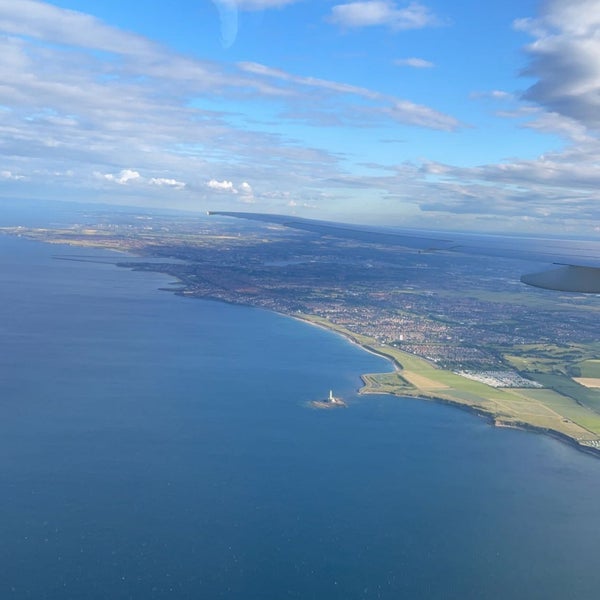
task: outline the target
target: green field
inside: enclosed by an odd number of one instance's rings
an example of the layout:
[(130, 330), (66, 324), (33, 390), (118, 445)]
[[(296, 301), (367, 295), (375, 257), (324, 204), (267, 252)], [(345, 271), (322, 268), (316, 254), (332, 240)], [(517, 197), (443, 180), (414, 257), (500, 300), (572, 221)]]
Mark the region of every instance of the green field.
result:
[(597, 349), (588, 346), (571, 344), (562, 346), (547, 344), (527, 344), (513, 347), (503, 354), (505, 360), (518, 371), (530, 373), (547, 373), (562, 374), (566, 376), (580, 376), (580, 369), (578, 365), (586, 362), (597, 355)]
[(414, 395), (417, 390), (414, 386), (407, 381), (397, 372), (385, 373), (366, 374), (362, 375), (363, 382), (366, 390), (372, 393), (383, 393), (401, 395), (401, 394)]
[(544, 373), (532, 373), (533, 377), (545, 386), (554, 390), (573, 399), (578, 403), (589, 408), (600, 415), (600, 390), (585, 387), (569, 378), (559, 375)]
[[(578, 384), (562, 371), (572, 359), (580, 359), (580, 367), (587, 373), (595, 373), (600, 367), (600, 361), (587, 358), (590, 352), (589, 348), (573, 346), (564, 347), (539, 345), (519, 348), (519, 355), (511, 355), (513, 365), (519, 370), (527, 372), (548, 389), (522, 388), (496, 388), (440, 368), (426, 360), (393, 347), (379, 344), (373, 339), (355, 333), (322, 318), (303, 314), (302, 319), (326, 327), (343, 335), (371, 351), (391, 359), (398, 369), (394, 372), (362, 376), (365, 386), (360, 393), (387, 393), (405, 397), (410, 396), (439, 400), (470, 408), (487, 415), (499, 425), (530, 426), (565, 435), (581, 444), (600, 441), (600, 392)], [(533, 365), (544, 364), (544, 368), (531, 373)], [(529, 360), (526, 355), (530, 350), (535, 355)]]
[(588, 378), (600, 378), (600, 359), (590, 359), (580, 362), (577, 366), (580, 371), (580, 376)]

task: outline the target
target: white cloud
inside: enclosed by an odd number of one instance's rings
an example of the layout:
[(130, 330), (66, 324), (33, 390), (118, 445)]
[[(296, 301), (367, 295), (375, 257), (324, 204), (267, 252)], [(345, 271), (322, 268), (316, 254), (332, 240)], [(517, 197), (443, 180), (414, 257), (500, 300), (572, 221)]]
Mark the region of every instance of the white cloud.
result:
[(8, 170), (3, 170), (1, 171), (0, 172), (0, 178), (7, 180), (12, 180), (16, 181), (19, 180), (24, 180), (26, 176), (15, 174)]
[(488, 99), (502, 101), (515, 100), (515, 96), (508, 92), (501, 90), (490, 90), (492, 91), (472, 92), (470, 95), (471, 98), (476, 99)]
[[(243, 122), (235, 126), (226, 120), (226, 114), (196, 108), (203, 101), (224, 98), (233, 103), (248, 101), (266, 103), (271, 98), (292, 98), (301, 103), (308, 92), (297, 86), (293, 91), (232, 66), (182, 56), (143, 38), (113, 29), (92, 17), (39, 2), (26, 0), (14, 10), (14, 3), (0, 0), (0, 148), (5, 172), (28, 172), (28, 184), (41, 186), (54, 197), (62, 197), (67, 185), (81, 197), (81, 190), (89, 185), (89, 199), (104, 199), (99, 181), (118, 183), (127, 203), (143, 188), (147, 198), (169, 199), (168, 190), (189, 192), (177, 195), (179, 203), (197, 201), (191, 191), (201, 188), (221, 161), (236, 161), (239, 180), (269, 181), (272, 177), (272, 164), (287, 175), (287, 185), (295, 187), (336, 167), (338, 160), (326, 151), (290, 142), (283, 133), (267, 133)], [(131, 173), (115, 171), (114, 165), (128, 164), (135, 155), (137, 177)], [(52, 174), (67, 169), (76, 174), (70, 181)], [(119, 201), (116, 191), (109, 200)]]
[[(455, 118), (431, 108), (362, 87), (311, 77), (305, 77), (292, 74), (257, 63), (243, 62), (238, 65), (244, 71), (277, 82), (311, 90), (320, 90), (338, 96), (353, 97), (370, 101), (370, 106), (362, 102), (360, 107), (344, 105), (337, 107), (334, 113), (319, 110), (319, 101), (312, 93), (309, 111), (305, 107), (291, 114), (308, 121), (314, 120), (321, 125), (335, 125), (358, 119), (363, 127), (371, 120), (383, 117), (398, 122), (416, 126), (446, 131), (454, 131), (463, 125)], [(320, 97), (322, 103), (326, 98)]]
[(248, 182), (244, 181), (245, 182), (242, 182), (239, 188), (240, 193), (249, 198), (253, 197), (254, 193), (252, 187)]
[(205, 184), (213, 190), (230, 192), (236, 194), (237, 191), (232, 181), (228, 181), (226, 180), (220, 181), (212, 179)]
[(314, 204), (306, 202), (300, 203), (299, 203), (292, 199), (287, 204), (288, 207), (294, 209), (299, 207), (305, 209), (309, 209), (313, 210), (318, 208), (318, 206)]
[[(482, 214), (503, 215), (505, 225), (512, 215), (536, 221), (544, 211), (555, 224), (560, 216), (598, 224), (600, 143), (592, 128), (600, 117), (596, 71), (600, 60), (593, 60), (599, 11), (587, 4), (588, 16), (582, 19), (557, 3), (547, 3), (540, 19), (523, 25), (536, 39), (528, 49), (531, 71), (545, 87), (527, 92), (536, 105), (523, 103), (501, 91), (491, 91), (486, 98), (503, 101), (504, 117), (518, 120), (513, 125), (561, 136), (569, 146), (528, 161), (513, 158), (501, 164), (485, 164), (470, 168), (438, 163), (390, 165), (391, 148), (384, 165), (360, 168), (371, 176), (350, 176), (347, 171), (358, 161), (351, 147), (328, 151), (310, 146), (306, 123), (348, 127), (339, 138), (356, 134), (366, 148), (385, 131), (390, 140), (411, 136), (395, 127), (396, 123), (452, 132), (462, 125), (450, 115), (400, 97), (340, 81), (300, 75), (256, 63), (217, 63), (179, 54), (142, 37), (110, 27), (94, 17), (31, 0), (0, 0), (0, 180), (25, 194), (140, 204), (201, 208), (202, 203), (218, 199), (219, 208), (255, 201), (261, 210), (277, 212), (293, 198), (299, 211), (308, 206), (342, 210), (359, 202), (401, 214), (406, 206), (422, 220), (424, 214), (437, 218), (459, 215), (459, 220), (478, 219)], [(550, 68), (568, 57), (575, 68), (564, 79)], [(411, 8), (397, 2), (380, 2), (388, 12)], [(586, 42), (593, 51), (585, 57), (574, 51)], [(207, 110), (205, 106), (231, 107), (232, 114)], [(286, 127), (291, 123), (303, 138), (294, 140)], [(257, 106), (265, 122), (250, 120)], [(451, 144), (450, 136), (435, 134), (441, 142)], [(262, 8), (276, 8), (275, 3), (262, 3)], [(376, 162), (378, 158), (365, 156), (363, 162)], [(556, 55), (564, 46), (565, 57)]]
[[(236, 179), (257, 184), (262, 199), (273, 179), (273, 173), (285, 173), (276, 184), (281, 191), (309, 189), (318, 181), (334, 178), (342, 169), (342, 156), (286, 136), (286, 126), (295, 121), (361, 127), (399, 122), (452, 131), (460, 125), (455, 118), (418, 105), (405, 104), (403, 111), (393, 110), (399, 99), (347, 83), (295, 75), (253, 63), (234, 65), (205, 61), (179, 54), (145, 38), (116, 29), (91, 16), (34, 0), (0, 0), (0, 147), (4, 171), (27, 173), (27, 184), (42, 186), (57, 198), (69, 187), (79, 195), (88, 186), (90, 199), (104, 199), (101, 181), (119, 184), (111, 193), (111, 201), (118, 202), (120, 192), (128, 203), (141, 189), (148, 198), (172, 198), (174, 202), (198, 202), (192, 190), (203, 189), (223, 162), (236, 162)], [(245, 117), (245, 102), (265, 108), (281, 125), (274, 134)], [(239, 109), (241, 118), (229, 119), (227, 113), (200, 109), (206, 99), (212, 106), (222, 99)], [(135, 156), (137, 176), (116, 170), (115, 165), (128, 165)], [(69, 179), (51, 174), (70, 169), (75, 175)], [(240, 186), (239, 195), (249, 198), (259, 194), (245, 194)]]
[(505, 91), (499, 90), (493, 90), (489, 93), (491, 98), (503, 100), (512, 99), (515, 97), (512, 94)]
[(140, 173), (131, 169), (124, 169), (117, 175), (109, 173), (102, 175), (104, 179), (115, 182), (121, 185), (127, 185), (128, 183), (141, 180), (141, 176)]
[(182, 189), (186, 187), (186, 183), (170, 178), (150, 178), (150, 184), (159, 186), (164, 187), (170, 187), (176, 189)]
[(394, 64), (401, 67), (406, 66), (416, 68), (430, 68), (435, 67), (433, 63), (424, 59), (415, 57), (409, 57), (411, 58), (399, 59), (394, 60)]
[(240, 184), (239, 188), (240, 196), (241, 201), (245, 203), (255, 203), (254, 191), (252, 187), (248, 182), (245, 181)]
[(530, 60), (524, 74), (537, 80), (524, 94), (524, 98), (537, 103), (546, 109), (577, 120), (585, 125), (596, 129), (600, 127), (600, 0), (552, 0), (542, 4), (542, 14), (537, 19), (522, 19), (515, 21), (515, 27), (528, 33), (536, 39), (525, 48)]
[(217, 192), (231, 194), (237, 196), (238, 201), (245, 203), (255, 203), (254, 191), (251, 185), (244, 180), (239, 186), (235, 185), (233, 181), (225, 180), (220, 181), (215, 179), (212, 179), (206, 183), (207, 187)]
[[(137, 186), (153, 186), (178, 190), (186, 189), (186, 183), (173, 178), (157, 177), (144, 177), (139, 171), (131, 169), (122, 169), (118, 174), (110, 173), (104, 173), (96, 171), (93, 176), (99, 180), (107, 181), (118, 184), (122, 186), (126, 186), (133, 183)], [(73, 176), (72, 171), (68, 176)]]
[(332, 92), (343, 94), (356, 95), (373, 99), (380, 97), (379, 93), (365, 88), (348, 84), (312, 77), (299, 76), (255, 62), (240, 62), (238, 65), (242, 71), (258, 76), (262, 76), (307, 87), (318, 88)]
[(418, 2), (410, 2), (406, 7), (400, 7), (397, 2), (390, 0), (368, 0), (335, 5), (332, 9), (329, 19), (332, 23), (347, 28), (358, 28), (372, 26), (385, 26), (395, 30), (419, 29), (440, 24), (440, 21), (430, 9)]
[(257, 11), (275, 8), (279, 8), (296, 3), (302, 0), (212, 0), (215, 4), (224, 6), (229, 9), (245, 10), (250, 11)]
[[(448, 214), (477, 216), (481, 215), (520, 219), (525, 218), (538, 223), (540, 227), (562, 229), (564, 220), (568, 220), (571, 224), (578, 221), (588, 227), (598, 221), (598, 204), (600, 200), (600, 174), (596, 166), (600, 160), (600, 142), (589, 139), (586, 144), (576, 144), (561, 151), (544, 154), (533, 160), (523, 160), (515, 159), (497, 164), (490, 164), (473, 167), (459, 167), (437, 163), (425, 163), (418, 168), (419, 175), (412, 174), (416, 181), (422, 177), (434, 184), (428, 186), (430, 198), (423, 198), (419, 203), (421, 210)], [(406, 177), (406, 171), (400, 175)]]
[(576, 120), (555, 113), (545, 112), (539, 109), (537, 113), (529, 113), (528, 116), (533, 117), (522, 125), (523, 127), (544, 133), (558, 135), (565, 139), (581, 144), (595, 143), (594, 138), (586, 127)]
[(411, 125), (420, 126), (443, 131), (452, 131), (459, 127), (460, 123), (454, 118), (434, 110), (426, 106), (420, 105), (407, 101), (394, 101), (391, 106), (381, 109), (382, 112), (394, 120), (403, 123), (410, 123)]
[(239, 188), (245, 193), (251, 194), (252, 192), (252, 188), (250, 184), (244, 181)]
[(105, 24), (95, 17), (76, 11), (65, 9), (35, 0), (0, 0), (0, 31), (11, 34), (22, 35), (44, 40), (54, 40), (60, 43), (106, 51), (139, 55), (147, 52), (154, 45), (145, 39), (130, 33), (126, 33)]

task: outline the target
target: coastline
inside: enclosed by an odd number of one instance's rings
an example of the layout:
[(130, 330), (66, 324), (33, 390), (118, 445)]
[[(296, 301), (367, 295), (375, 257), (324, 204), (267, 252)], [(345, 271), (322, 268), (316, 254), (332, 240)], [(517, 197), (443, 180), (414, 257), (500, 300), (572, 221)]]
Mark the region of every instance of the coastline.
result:
[[(540, 435), (544, 434), (570, 446), (579, 451), (600, 459), (600, 445), (596, 447), (581, 443), (578, 439), (562, 431), (528, 422), (524, 420), (499, 414), (477, 404), (456, 400), (438, 393), (433, 393), (414, 385), (412, 390), (405, 387), (395, 390), (376, 389), (368, 378), (393, 374), (401, 379), (405, 368), (401, 361), (391, 354), (392, 349), (382, 350), (375, 347), (376, 341), (336, 325), (323, 318), (308, 314), (294, 314), (263, 308), (267, 310), (340, 335), (348, 342), (373, 355), (387, 360), (392, 365), (392, 371), (385, 373), (359, 375), (364, 385), (358, 390), (359, 395), (380, 394), (402, 398), (433, 402), (454, 407), (485, 419), (492, 426), (502, 428), (517, 429)], [(181, 285), (179, 288), (160, 287), (159, 290), (194, 299), (207, 300), (260, 309), (249, 304), (227, 300), (219, 297), (199, 296), (187, 293), (186, 282), (169, 273), (157, 269), (144, 269), (123, 261), (114, 263), (117, 267), (123, 267), (133, 271), (149, 271), (159, 273), (173, 278), (171, 285)], [(431, 369), (444, 372), (431, 362), (424, 358), (413, 356), (412, 359), (426, 365)], [(144, 258), (144, 253), (114, 248), (126, 255)], [(160, 267), (158, 263), (152, 266)]]
[[(415, 393), (409, 393), (405, 391), (398, 393), (375, 389), (369, 379), (373, 375), (361, 374), (363, 385), (357, 392), (362, 395), (375, 394), (381, 394), (424, 401), (432, 401), (439, 404), (445, 404), (468, 412), (483, 418), (492, 426), (496, 427), (522, 430), (531, 433), (547, 435), (572, 447), (577, 450), (600, 459), (600, 448), (580, 443), (577, 439), (563, 432), (547, 427), (541, 426), (521, 420), (506, 420), (497, 414), (480, 406), (457, 401), (440, 395), (425, 393), (415, 387)], [(332, 325), (328, 325), (324, 319), (314, 320), (315, 318), (309, 315), (294, 315), (293, 318), (317, 327), (339, 334), (351, 343), (372, 354), (384, 358), (390, 362), (393, 368), (392, 373), (402, 373), (404, 369), (403, 365), (394, 357), (384, 351), (380, 351), (367, 344), (361, 343), (357, 338), (356, 334)]]
[[(374, 355), (385, 359), (393, 365), (391, 372), (360, 375), (363, 385), (358, 391), (359, 394), (383, 394), (406, 398), (412, 398), (454, 406), (484, 418), (493, 426), (525, 430), (529, 432), (548, 435), (580, 451), (600, 458), (600, 433), (587, 429), (577, 421), (583, 408), (567, 396), (562, 396), (563, 400), (569, 403), (569, 411), (562, 405), (553, 410), (527, 390), (504, 388), (500, 389), (467, 380), (456, 373), (441, 369), (428, 360), (390, 346), (380, 347), (377, 341), (330, 322), (324, 318), (309, 314), (292, 313), (262, 308), (341, 335), (349, 342)], [(218, 297), (196, 295), (187, 286), (187, 282), (161, 268), (161, 263), (156, 263), (142, 267), (122, 259), (111, 264), (135, 271), (149, 271), (172, 277), (170, 287), (157, 288), (184, 297), (202, 299), (252, 307), (250, 303), (233, 301)], [(79, 243), (75, 240), (30, 238), (39, 241), (69, 246), (92, 247), (96, 249), (113, 250), (124, 255), (142, 259), (153, 254), (144, 253), (139, 247), (122, 248), (117, 244), (101, 244)], [(548, 396), (561, 396), (551, 389), (546, 389)], [(518, 405), (526, 406), (527, 410), (516, 410)], [(571, 415), (574, 411), (578, 411), (575, 418)], [(16, 233), (3, 230), (4, 234)]]
[[(354, 338), (351, 334), (347, 334), (340, 332), (333, 328), (321, 323), (302, 316), (290, 315), (286, 313), (277, 313), (297, 320), (330, 332), (337, 333), (343, 337), (352, 344), (359, 347), (364, 351), (387, 360), (393, 365), (395, 371), (401, 371), (402, 367), (394, 358), (387, 355), (372, 348), (364, 346)], [(362, 380), (363, 375), (361, 375)]]

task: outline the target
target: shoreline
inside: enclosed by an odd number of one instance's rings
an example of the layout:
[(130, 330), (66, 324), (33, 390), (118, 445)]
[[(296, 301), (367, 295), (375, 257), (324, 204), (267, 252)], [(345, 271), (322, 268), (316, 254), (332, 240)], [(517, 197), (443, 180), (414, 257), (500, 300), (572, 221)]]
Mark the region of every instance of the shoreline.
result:
[[(461, 409), (486, 420), (490, 426), (526, 431), (530, 433), (547, 435), (579, 451), (600, 459), (600, 447), (596, 447), (582, 444), (575, 438), (563, 432), (519, 420), (509, 422), (490, 411), (476, 405), (461, 402), (433, 394), (425, 393), (415, 385), (416, 394), (398, 393), (369, 389), (369, 383), (365, 378), (366, 374), (360, 374), (363, 386), (357, 390), (359, 395), (377, 394), (402, 398), (433, 402), (450, 406)], [(326, 320), (313, 315), (293, 314), (263, 308), (261, 309), (314, 326), (339, 335), (348, 342), (373, 355), (384, 359), (392, 365), (392, 370), (388, 373), (395, 373), (399, 375), (405, 370), (403, 365), (393, 356), (370, 345), (362, 343), (357, 339), (360, 334), (356, 334), (350, 331), (343, 331)], [(173, 278), (170, 285), (181, 285), (179, 289), (170, 289), (164, 286), (157, 289), (183, 297), (201, 300), (206, 300), (257, 309), (261, 308), (240, 302), (230, 301), (222, 298), (197, 296), (187, 293), (186, 282), (169, 273), (156, 269), (142, 269), (123, 261), (114, 263), (116, 267), (127, 268), (132, 271), (152, 272), (161, 274)], [(109, 248), (125, 255), (141, 258), (150, 258), (153, 256), (130, 250), (125, 250), (118, 248)], [(437, 368), (427, 359), (416, 356), (415, 358)], [(159, 262), (152, 266), (160, 267)], [(77, 244), (66, 244), (72, 246)]]
[[(388, 356), (381, 352), (369, 347), (366, 347), (360, 343), (350, 335), (340, 332), (333, 328), (306, 318), (284, 313), (277, 313), (316, 327), (327, 331), (335, 333), (343, 337), (352, 344), (371, 354), (382, 358), (391, 363), (396, 372), (402, 370), (402, 366), (392, 357)], [(363, 380), (363, 382), (366, 387), (366, 383)], [(360, 375), (361, 379), (364, 375)]]
[[(158, 290), (165, 291), (184, 297), (261, 309), (336, 333), (362, 350), (386, 360), (393, 366), (390, 372), (359, 375), (363, 385), (357, 392), (362, 395), (376, 394), (429, 401), (456, 407), (486, 419), (491, 426), (523, 430), (532, 433), (547, 435), (570, 446), (579, 451), (600, 458), (600, 436), (557, 412), (563, 423), (570, 424), (594, 436), (593, 444), (582, 443), (583, 437), (579, 439), (557, 429), (525, 421), (516, 413), (505, 415), (474, 403), (477, 400), (494, 401), (482, 394), (478, 397), (474, 394), (475, 400), (460, 400), (435, 394), (441, 390), (448, 390), (448, 395), (455, 390), (451, 385), (446, 386), (443, 382), (436, 386), (426, 385), (437, 381), (424, 378), (425, 384), (421, 381), (414, 381), (420, 374), (408, 370), (391, 352), (408, 356), (409, 363), (418, 362), (442, 373), (453, 375), (451, 371), (442, 370), (426, 359), (392, 348), (388, 352), (372, 347), (376, 341), (329, 322), (324, 318), (308, 314), (293, 314), (217, 297), (197, 296), (190, 292), (185, 281), (172, 274), (161, 270), (160, 263), (154, 263), (151, 268), (140, 268), (123, 260), (110, 263), (118, 267), (124, 267), (132, 271), (154, 272), (172, 278), (168, 285), (182, 287), (159, 287)], [(111, 250), (126, 256), (138, 258), (152, 258), (152, 254), (143, 252), (138, 249), (107, 245), (94, 246), (72, 240), (48, 240), (29, 238), (30, 240), (67, 246), (89, 247), (95, 250)], [(374, 387), (377, 381), (370, 381), (366, 378), (387, 374), (395, 374), (408, 385), (402, 390), (398, 381), (398, 391), (385, 389), (379, 390)], [(10, 236), (12, 232), (2, 231)], [(402, 376), (405, 371), (408, 377)], [(359, 339), (365, 338), (364, 343)]]
[[(357, 391), (361, 395), (382, 395), (433, 402), (454, 407), (465, 411), (484, 419), (493, 427), (520, 430), (540, 435), (546, 435), (566, 444), (579, 451), (600, 459), (600, 448), (582, 444), (576, 439), (562, 432), (522, 421), (507, 422), (493, 413), (477, 406), (463, 403), (435, 395), (418, 394), (414, 395), (406, 394), (397, 394), (386, 391), (369, 390), (370, 383), (366, 380), (366, 374), (359, 375), (364, 386)], [(291, 316), (295, 319), (334, 333), (338, 334), (349, 342), (367, 352), (385, 359), (393, 365), (393, 372), (401, 373), (404, 369), (397, 359), (373, 348), (361, 344), (352, 334), (343, 332), (333, 327), (328, 327), (325, 323), (313, 321), (305, 316)]]
[[(576, 439), (562, 432), (519, 420), (511, 422), (505, 421), (492, 412), (476, 405), (464, 403), (437, 395), (423, 393), (417, 386), (415, 395), (406, 393), (398, 394), (386, 391), (369, 390), (369, 385), (365, 378), (366, 374), (358, 375), (364, 385), (356, 391), (361, 395), (376, 394), (416, 400), (433, 402), (450, 406), (463, 410), (486, 420), (490, 426), (494, 427), (520, 430), (540, 435), (546, 435), (568, 445), (574, 449), (600, 459), (600, 447), (589, 446), (581, 443)], [(404, 366), (394, 357), (369, 345), (361, 343), (353, 332), (343, 331), (321, 318), (317, 321), (313, 315), (292, 314), (216, 297), (204, 296), (197, 296), (187, 293), (185, 281), (178, 278), (169, 273), (158, 270), (139, 269), (132, 265), (115, 263), (115, 266), (137, 271), (157, 272), (175, 279), (171, 284), (183, 286), (178, 289), (170, 289), (166, 287), (159, 287), (159, 291), (166, 291), (182, 297), (200, 300), (206, 300), (267, 311), (287, 318), (291, 318), (304, 323), (336, 334), (342, 337), (348, 342), (373, 355), (384, 359), (392, 365), (392, 373), (401, 374), (404, 370)], [(426, 359), (414, 356), (419, 360), (433, 366), (431, 362)], [(145, 257), (141, 253), (136, 256)], [(124, 254), (130, 253), (124, 250)]]

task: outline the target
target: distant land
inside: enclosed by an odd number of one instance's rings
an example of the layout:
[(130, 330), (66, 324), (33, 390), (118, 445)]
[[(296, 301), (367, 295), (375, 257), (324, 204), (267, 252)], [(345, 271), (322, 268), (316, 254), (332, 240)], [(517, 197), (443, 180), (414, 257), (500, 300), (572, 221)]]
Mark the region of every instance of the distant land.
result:
[(388, 358), (395, 368), (392, 372), (363, 375), (363, 394), (375, 393), (428, 399), (455, 405), (483, 415), (496, 425), (524, 428), (553, 435), (583, 450), (600, 455), (600, 304), (597, 297), (537, 290), (520, 284), (515, 274), (524, 270), (521, 262), (411, 252), (317, 237), (306, 233), (259, 224), (173, 214), (88, 212), (75, 224), (41, 228), (18, 226), (0, 228), (0, 232), (50, 243), (119, 250), (139, 257), (114, 258), (118, 266), (170, 274), (177, 282), (167, 290), (186, 296), (213, 299), (268, 309), (335, 331), (367, 350)]

